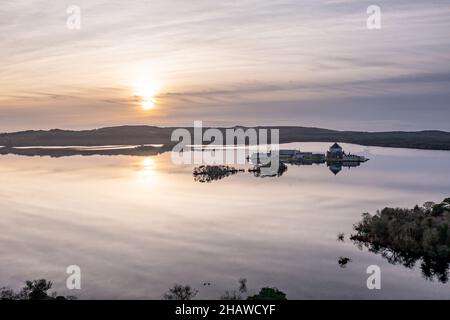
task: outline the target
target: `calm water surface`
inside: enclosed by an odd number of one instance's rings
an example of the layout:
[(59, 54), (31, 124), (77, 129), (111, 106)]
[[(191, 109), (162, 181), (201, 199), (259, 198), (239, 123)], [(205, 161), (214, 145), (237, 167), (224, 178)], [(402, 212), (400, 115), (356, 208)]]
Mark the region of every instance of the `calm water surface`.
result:
[[(170, 153), (145, 158), (128, 156), (103, 156), (52, 158), (0, 156), (0, 286), (9, 285), (17, 289), (27, 279), (47, 278), (54, 281), (55, 290), (82, 298), (143, 299), (159, 299), (175, 283), (190, 284), (200, 290), (198, 298), (218, 298), (227, 290), (236, 289), (238, 278), (246, 277), (251, 294), (263, 286), (275, 286), (287, 293), (289, 299), (304, 298), (450, 298), (450, 285), (424, 279), (418, 266), (412, 269), (390, 264), (379, 255), (358, 249), (348, 238), (363, 212), (373, 212), (386, 206), (411, 207), (429, 200), (439, 202), (450, 195), (450, 152), (379, 148), (343, 144), (344, 150), (371, 158), (358, 168), (344, 169), (336, 176), (325, 166), (290, 166), (280, 178), (258, 178), (248, 173), (242, 173), (207, 184), (196, 182), (192, 176), (193, 166), (172, 164)], [(65, 289), (66, 266), (78, 264), (82, 271), (82, 290), (76, 292)], [(382, 273), (382, 290), (368, 290), (366, 286), (366, 267), (374, 264), (380, 266)], [(323, 152), (329, 147), (328, 143), (289, 144), (307, 151)], [(337, 262), (339, 256), (351, 257), (352, 261), (344, 268), (340, 268)], [(345, 242), (337, 242), (337, 233), (346, 233)], [(210, 282), (211, 286), (203, 287), (203, 282)]]

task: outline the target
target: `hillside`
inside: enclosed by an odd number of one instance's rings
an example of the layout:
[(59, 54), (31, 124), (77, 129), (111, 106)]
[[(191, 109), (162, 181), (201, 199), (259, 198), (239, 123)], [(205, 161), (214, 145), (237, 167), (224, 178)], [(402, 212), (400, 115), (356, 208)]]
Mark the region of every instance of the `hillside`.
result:
[[(172, 131), (177, 128), (167, 127), (143, 126), (120, 126), (78, 131), (56, 129), (50, 130), (26, 131), (0, 134), (0, 146), (14, 147), (35, 146), (83, 146), (116, 145), (166, 144), (172, 144), (170, 138)], [(280, 143), (299, 142), (341, 142), (372, 146), (394, 147), (439, 150), (450, 150), (450, 133), (441, 131), (428, 131), (406, 132), (401, 131), (387, 132), (375, 132), (341, 131), (317, 128), (289, 126), (291, 127), (257, 127), (267, 129), (280, 128)], [(193, 128), (186, 128), (192, 132)]]

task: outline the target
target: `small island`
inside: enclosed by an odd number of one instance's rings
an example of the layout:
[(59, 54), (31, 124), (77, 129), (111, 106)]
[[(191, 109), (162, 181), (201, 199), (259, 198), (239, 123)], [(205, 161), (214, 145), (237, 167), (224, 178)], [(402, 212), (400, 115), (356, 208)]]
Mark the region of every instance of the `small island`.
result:
[[(272, 155), (279, 161), (281, 166), (284, 166), (283, 169), (287, 169), (285, 166), (286, 163), (292, 165), (307, 165), (318, 164), (316, 165), (326, 164), (330, 171), (336, 176), (341, 171), (343, 167), (351, 168), (360, 166), (360, 164), (370, 160), (362, 156), (346, 153), (338, 143), (334, 143), (326, 153), (321, 153), (303, 152), (299, 150), (286, 150), (284, 149), (276, 151), (279, 153)], [(255, 171), (261, 171), (261, 168), (265, 167), (269, 167), (267, 164), (272, 156), (271, 152), (267, 153), (254, 153), (249, 159), (255, 166)], [(264, 175), (277, 176), (277, 173), (273, 173)], [(282, 170), (280, 175), (278, 171), (278, 176), (280, 176), (286, 170)]]

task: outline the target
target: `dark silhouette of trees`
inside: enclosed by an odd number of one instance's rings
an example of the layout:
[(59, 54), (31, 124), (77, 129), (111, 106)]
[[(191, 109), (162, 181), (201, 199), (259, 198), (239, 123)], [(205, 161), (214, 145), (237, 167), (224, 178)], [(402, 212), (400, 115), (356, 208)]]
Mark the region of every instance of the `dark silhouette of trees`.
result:
[(341, 268), (345, 268), (346, 267), (348, 263), (352, 261), (351, 258), (341, 256), (341, 257), (338, 258), (338, 263)]
[(203, 166), (196, 167), (193, 172), (194, 180), (202, 183), (216, 181), (235, 174), (239, 172), (240, 170), (233, 167), (221, 165), (216, 165), (212, 166), (208, 165), (201, 165)]
[(247, 300), (287, 300), (286, 295), (286, 294), (276, 288), (265, 287), (261, 289), (259, 293), (253, 296), (249, 296)]
[(164, 299), (169, 300), (190, 300), (194, 298), (198, 293), (198, 290), (193, 289), (188, 285), (184, 286), (179, 284), (175, 284), (165, 295), (164, 293)]
[(9, 287), (4, 287), (0, 288), (0, 300), (68, 300), (66, 299), (72, 300), (77, 298), (70, 296), (65, 297), (63, 296), (58, 296), (56, 292), (49, 294), (48, 292), (52, 287), (53, 283), (44, 279), (40, 279), (38, 280), (26, 281), (24, 287), (17, 293)]
[(361, 221), (354, 225), (355, 234), (350, 238), (357, 246), (366, 247), (369, 251), (379, 254), (393, 264), (401, 264), (408, 268), (413, 268), (419, 260), (423, 276), (429, 280), (436, 279), (445, 284), (449, 278), (450, 256), (450, 199), (446, 198), (442, 203), (434, 204), (427, 202), (422, 207), (416, 206), (412, 209), (390, 208), (385, 208), (374, 215), (364, 213)]
[(234, 291), (231, 292), (227, 291), (226, 291), (224, 295), (219, 298), (222, 300), (243, 300), (242, 294), (248, 293), (247, 292), (247, 280), (246, 278), (242, 278), (240, 279), (239, 280), (239, 285), (238, 292)]
[[(286, 300), (286, 294), (276, 288), (265, 287), (261, 289), (259, 293), (255, 295), (246, 297), (245, 296), (247, 293), (247, 278), (241, 278), (237, 281), (239, 285), (237, 290), (230, 291), (226, 291), (225, 294), (220, 297), (220, 300)], [(197, 295), (199, 291), (195, 289), (188, 285), (184, 286), (185, 285), (176, 284), (164, 295), (164, 299), (169, 300), (190, 300), (194, 299)], [(206, 282), (202, 285), (209, 285), (210, 283)]]

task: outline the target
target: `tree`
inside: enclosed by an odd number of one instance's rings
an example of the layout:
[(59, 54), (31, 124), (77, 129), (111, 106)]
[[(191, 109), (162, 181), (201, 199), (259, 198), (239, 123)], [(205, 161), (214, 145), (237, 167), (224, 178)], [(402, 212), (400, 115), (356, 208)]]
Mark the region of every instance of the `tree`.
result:
[(19, 295), (23, 297), (27, 300), (46, 300), (50, 298), (47, 292), (50, 290), (53, 284), (51, 281), (47, 281), (44, 279), (38, 279), (40, 280), (26, 281), (25, 283), (26, 285), (22, 289)]
[(423, 206), (427, 211), (432, 210), (433, 206), (434, 208), (435, 203), (431, 201), (428, 201), (424, 203)]
[(194, 298), (198, 293), (198, 290), (194, 290), (188, 285), (184, 286), (182, 285), (176, 284), (171, 288), (170, 287), (169, 292), (164, 295), (164, 299), (169, 300), (190, 300)]
[(60, 300), (73, 299), (77, 298), (70, 296), (65, 297), (63, 296), (57, 296), (56, 291), (49, 295), (48, 292), (52, 287), (53, 283), (44, 279), (37, 279), (39, 280), (26, 281), (24, 286), (18, 293), (14, 292), (10, 287), (4, 287), (0, 288), (0, 300), (51, 300), (56, 299)]
[(265, 287), (260, 290), (260, 291), (257, 295), (251, 296), (248, 297), (248, 300), (287, 300), (286, 295), (286, 294), (276, 288)]
[(0, 300), (17, 300), (17, 295), (11, 288), (7, 287), (3, 287), (1, 288), (0, 289)]
[(231, 291), (233, 292), (226, 291), (224, 295), (219, 298), (222, 300), (243, 300), (243, 298), (241, 294), (245, 294), (247, 291), (247, 280), (246, 278), (242, 278), (238, 280), (239, 284), (239, 288), (238, 289), (239, 293), (235, 292), (237, 291)]

